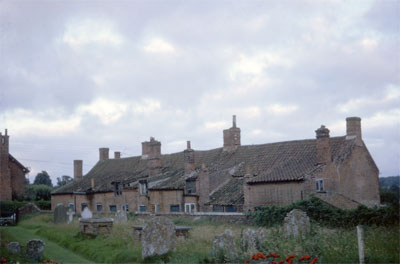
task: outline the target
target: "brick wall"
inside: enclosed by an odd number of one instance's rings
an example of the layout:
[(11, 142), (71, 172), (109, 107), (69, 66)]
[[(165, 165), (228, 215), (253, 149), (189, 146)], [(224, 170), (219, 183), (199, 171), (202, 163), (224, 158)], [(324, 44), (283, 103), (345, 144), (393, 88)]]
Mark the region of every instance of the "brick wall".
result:
[(25, 184), (26, 186), (25, 177), (25, 173), (18, 165), (13, 162), (9, 162), (10, 171), (11, 177), (11, 184), (12, 192), (14, 192), (18, 195), (24, 195), (25, 193)]

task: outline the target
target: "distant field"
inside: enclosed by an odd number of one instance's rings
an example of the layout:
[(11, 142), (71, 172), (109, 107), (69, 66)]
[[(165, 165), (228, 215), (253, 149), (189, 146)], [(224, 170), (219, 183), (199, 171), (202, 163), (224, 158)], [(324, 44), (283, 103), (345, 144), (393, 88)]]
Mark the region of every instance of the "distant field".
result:
[[(88, 261), (99, 263), (141, 263), (141, 245), (133, 242), (132, 225), (143, 223), (139, 218), (132, 218), (126, 224), (115, 225), (111, 234), (99, 236), (93, 240), (79, 234), (79, 227), (77, 221), (69, 225), (54, 225), (50, 216), (46, 215), (40, 215), (20, 222), (17, 227), (2, 227), (0, 230), (2, 238), (2, 246), (7, 242), (17, 240), (25, 243), (29, 238), (40, 238), (45, 239), (46, 243), (45, 257), (64, 263), (84, 263)], [(314, 224), (312, 228), (312, 233), (305, 239), (297, 239), (287, 240), (282, 237), (282, 227), (275, 227), (266, 229), (268, 236), (263, 245), (263, 253), (276, 253), (286, 257), (291, 254), (302, 255), (310, 255), (319, 257), (321, 263), (353, 263), (358, 262), (356, 229), (332, 229), (324, 228)], [(212, 223), (206, 219), (192, 221), (178, 217), (173, 220), (176, 224), (192, 226), (189, 239), (184, 242), (179, 242), (176, 251), (167, 256), (151, 259), (146, 262), (159, 263), (165, 262), (176, 263), (203, 263), (218, 262), (218, 260), (211, 259), (209, 255), (215, 234), (223, 233), (226, 228), (232, 229), (235, 235), (237, 244), (239, 245), (241, 232), (249, 226), (219, 223)], [(366, 263), (399, 263), (399, 241), (400, 233), (399, 227), (366, 227), (365, 233)], [(250, 256), (243, 255), (238, 263), (244, 263)]]

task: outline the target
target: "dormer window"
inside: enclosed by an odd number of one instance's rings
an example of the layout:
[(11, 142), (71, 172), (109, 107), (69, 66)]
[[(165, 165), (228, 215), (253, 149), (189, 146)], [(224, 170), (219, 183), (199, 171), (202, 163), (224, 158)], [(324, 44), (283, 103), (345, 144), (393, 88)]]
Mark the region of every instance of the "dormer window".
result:
[(147, 180), (140, 180), (139, 183), (139, 191), (140, 195), (147, 195), (148, 193), (148, 185)]
[(114, 194), (115, 196), (119, 196), (122, 195), (122, 188), (123, 190), (122, 183), (120, 182), (114, 182)]
[(324, 186), (324, 180), (322, 179), (316, 179), (316, 191), (319, 192), (323, 192), (325, 191)]
[(192, 180), (187, 180), (186, 183), (186, 190), (187, 194), (196, 194), (196, 181)]

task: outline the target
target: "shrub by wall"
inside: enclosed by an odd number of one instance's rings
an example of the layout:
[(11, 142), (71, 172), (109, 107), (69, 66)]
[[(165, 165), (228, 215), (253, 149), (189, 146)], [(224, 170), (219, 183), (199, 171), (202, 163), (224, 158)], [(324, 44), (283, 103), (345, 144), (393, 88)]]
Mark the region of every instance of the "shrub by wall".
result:
[[(10, 216), (15, 213), (17, 209), (24, 206), (28, 203), (30, 202), (26, 201), (0, 201), (0, 214), (3, 218), (4, 217)], [(41, 200), (39, 201), (33, 201), (33, 203), (37, 205), (41, 210), (50, 210), (51, 208), (51, 201), (47, 201)]]
[(399, 210), (394, 206), (368, 208), (364, 206), (361, 206), (353, 210), (345, 210), (334, 207), (314, 197), (311, 199), (297, 202), (287, 206), (277, 207), (278, 206), (262, 207), (261, 209), (254, 212), (249, 212), (247, 216), (251, 217), (256, 225), (269, 227), (283, 223), (284, 217), (293, 209), (299, 209), (305, 211), (312, 221), (317, 222), (322, 225), (332, 227), (353, 227), (360, 224), (371, 226), (373, 225), (380, 226), (399, 225)]

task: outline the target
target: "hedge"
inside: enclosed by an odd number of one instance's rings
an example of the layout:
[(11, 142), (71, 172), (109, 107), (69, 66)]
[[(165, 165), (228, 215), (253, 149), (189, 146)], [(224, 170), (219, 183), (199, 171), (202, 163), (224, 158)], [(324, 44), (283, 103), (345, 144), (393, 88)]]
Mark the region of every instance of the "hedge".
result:
[[(0, 201), (0, 214), (2, 217), (6, 217), (11, 215), (16, 212), (17, 209), (22, 207), (26, 205), (30, 201)], [(51, 208), (51, 201), (47, 201), (42, 200), (38, 201), (33, 201), (33, 203), (37, 205), (40, 209), (45, 210), (50, 210)]]
[(334, 207), (313, 196), (311, 199), (307, 200), (299, 201), (290, 205), (281, 207), (275, 206), (261, 207), (261, 209), (256, 211), (247, 213), (249, 217), (251, 217), (256, 225), (264, 226), (268, 227), (281, 224), (283, 221), (287, 213), (294, 209), (299, 209), (306, 212), (312, 221), (318, 222), (319, 224), (330, 227), (353, 227), (360, 224), (369, 226), (374, 225), (378, 226), (399, 225), (399, 212), (398, 207), (394, 206), (368, 208), (364, 206), (361, 206), (356, 209), (350, 210), (345, 210)]

